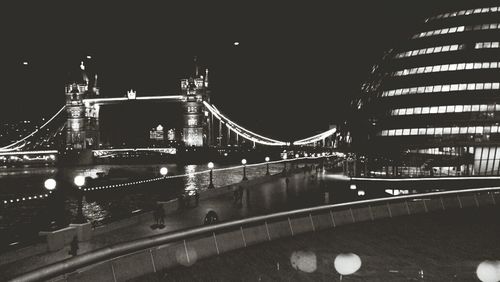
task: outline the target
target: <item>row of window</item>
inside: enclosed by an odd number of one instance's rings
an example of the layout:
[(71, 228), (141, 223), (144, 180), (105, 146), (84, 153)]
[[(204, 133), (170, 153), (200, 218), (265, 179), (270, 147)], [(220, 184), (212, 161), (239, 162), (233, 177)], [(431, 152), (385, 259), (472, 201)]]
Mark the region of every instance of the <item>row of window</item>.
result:
[[(394, 56), (396, 58), (404, 58), (416, 56), (420, 55), (431, 54), (456, 51), (464, 49), (466, 45), (464, 44), (456, 44), (452, 45), (449, 45), (433, 47), (426, 48), (408, 51), (399, 53)], [(479, 42), (475, 44), (475, 49), (483, 49), (500, 48), (500, 42)]]
[(395, 129), (391, 129), (383, 130), (377, 134), (380, 136), (425, 136), (423, 135), (432, 136), (450, 135), (463, 134), (479, 134), (500, 133), (500, 126), (465, 126), (461, 127), (443, 127), (415, 128)]
[(461, 155), (461, 151), (462, 152), (468, 153), (466, 152), (473, 153), (475, 148), (471, 147), (438, 147), (440, 148), (435, 148), (415, 149), (409, 150), (409, 152), (414, 153), (422, 154), (441, 155), (452, 155), (456, 156)]
[(500, 12), (500, 7), (489, 7), (485, 8), (481, 8), (464, 10), (459, 11), (440, 14), (429, 18), (424, 21), (426, 22), (437, 19), (448, 18), (459, 16), (465, 16), (474, 14), (478, 14), (491, 13)]
[(500, 42), (479, 42), (475, 44), (475, 49), (485, 49), (496, 48), (500, 48)]
[(444, 85), (424, 86), (407, 88), (403, 88), (391, 90), (383, 91), (382, 93), (382, 97), (393, 96), (406, 95), (411, 94), (434, 93), (446, 92), (457, 91), (462, 91), (485, 90), (500, 90), (500, 82), (487, 82), (485, 83), (472, 83), (450, 84)]
[(500, 29), (500, 23), (493, 23), (489, 24), (484, 24), (469, 26), (462, 26), (446, 28), (434, 30), (423, 32), (416, 34), (412, 37), (414, 39), (432, 36), (439, 35), (449, 34), (454, 33), (458, 33), (466, 31), (485, 30), (489, 30)]
[(459, 63), (438, 65), (421, 67), (415, 68), (411, 68), (397, 71), (393, 73), (393, 76), (404, 76), (416, 74), (433, 73), (439, 72), (454, 71), (468, 70), (489, 69), (496, 69), (500, 67), (500, 62), (472, 62), (470, 63)]
[(395, 55), (395, 58), (403, 58), (415, 56), (419, 55), (430, 54), (445, 52), (455, 51), (464, 49), (465, 48), (465, 44), (456, 44), (454, 45), (450, 45), (434, 47), (426, 48), (415, 50), (399, 53)]
[(391, 116), (411, 115), (429, 114), (448, 113), (453, 113), (476, 112), (489, 112), (500, 111), (500, 104), (496, 105), (478, 104), (473, 105), (455, 105), (435, 106), (417, 107), (407, 108), (393, 109), (391, 112)]
[(426, 37), (443, 34), (454, 33), (461, 32), (465, 31), (465, 26), (460, 26), (458, 27), (447, 28), (441, 29), (433, 30), (419, 33), (414, 35), (412, 38), (414, 39), (419, 38)]

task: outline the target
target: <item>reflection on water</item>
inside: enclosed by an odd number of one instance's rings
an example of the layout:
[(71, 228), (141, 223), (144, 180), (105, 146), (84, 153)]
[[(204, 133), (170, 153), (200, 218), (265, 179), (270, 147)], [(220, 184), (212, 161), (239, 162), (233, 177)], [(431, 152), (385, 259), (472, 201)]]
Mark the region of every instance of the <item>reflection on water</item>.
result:
[(104, 220), (109, 214), (107, 210), (102, 206), (96, 202), (88, 202), (84, 197), (83, 202), (83, 211), (86, 217), (93, 219), (93, 221), (97, 221), (98, 222)]
[(199, 180), (197, 182), (196, 175), (194, 175), (194, 173), (196, 170), (197, 166), (195, 165), (187, 165), (185, 168), (185, 174), (187, 174), (186, 181), (185, 190), (187, 191), (199, 189), (199, 185), (196, 184), (198, 183), (203, 183)]

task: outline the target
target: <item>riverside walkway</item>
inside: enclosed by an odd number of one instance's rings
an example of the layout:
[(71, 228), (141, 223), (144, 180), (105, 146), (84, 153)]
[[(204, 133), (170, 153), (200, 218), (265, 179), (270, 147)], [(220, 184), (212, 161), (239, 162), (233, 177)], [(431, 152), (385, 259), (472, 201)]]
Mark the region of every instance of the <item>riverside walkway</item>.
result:
[[(165, 220), (165, 227), (161, 229), (153, 228), (154, 220), (153, 215), (149, 220), (145, 220), (133, 225), (93, 236), (89, 241), (79, 242), (78, 255), (113, 244), (163, 233), (168, 233), (202, 225), (206, 214), (210, 211), (215, 211), (220, 221), (228, 221), (258, 215), (316, 205), (323, 203), (324, 198), (317, 175), (314, 171), (310, 173), (298, 173), (290, 175), (288, 185), (285, 177), (278, 175), (270, 177), (269, 181), (259, 185), (246, 187), (240, 204), (234, 202), (233, 192), (231, 191), (212, 197), (200, 199), (197, 206), (190, 207), (181, 209), (166, 215)], [(69, 251), (71, 247), (67, 246), (61, 250), (37, 255), (6, 263), (0, 262), (0, 277), (11, 277), (42, 266), (66, 259), (70, 257)]]
[(180, 266), (136, 278), (132, 281), (316, 281), (339, 281), (339, 274), (335, 271), (334, 260), (339, 253), (355, 253), (361, 258), (362, 266), (356, 273), (344, 277), (341, 281), (479, 281), (476, 275), (476, 269), (481, 262), (487, 260), (497, 260), (500, 249), (498, 242), (500, 227), (498, 222), (499, 206), (490, 207), (458, 209), (426, 214), (420, 214), (358, 223), (321, 231), (308, 233), (259, 244), (198, 261), (188, 267)]

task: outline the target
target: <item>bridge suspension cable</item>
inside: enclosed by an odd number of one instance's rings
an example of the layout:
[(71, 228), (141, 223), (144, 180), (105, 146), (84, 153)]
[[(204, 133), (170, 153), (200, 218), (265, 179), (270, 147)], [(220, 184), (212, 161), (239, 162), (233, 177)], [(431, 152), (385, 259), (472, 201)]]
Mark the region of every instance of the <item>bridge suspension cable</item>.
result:
[(237, 124), (229, 119), (217, 110), (215, 106), (211, 105), (205, 101), (203, 102), (205, 107), (218, 119), (224, 124), (232, 131), (246, 139), (250, 141), (265, 145), (274, 146), (284, 146), (289, 145), (289, 143), (277, 140), (262, 136), (247, 129)]
[(336, 132), (336, 128), (334, 128), (329, 130), (328, 130), (319, 134), (306, 138), (299, 140), (293, 142), (293, 145), (305, 145), (314, 143), (322, 140), (332, 135)]
[(32, 132), (21, 139), (14, 142), (9, 145), (0, 148), (0, 152), (12, 151), (17, 150), (23, 147), (26, 144), (22, 144), (18, 146), (15, 146), (23, 142), (27, 139), (31, 137), (39, 131), (45, 127), (59, 115), (66, 107), (65, 105), (60, 108), (61, 109), (55, 113), (50, 119), (37, 129), (36, 129)]
[[(204, 102), (205, 107), (218, 119), (224, 124), (231, 130), (239, 135), (240, 135), (248, 140), (258, 143), (266, 145), (275, 146), (283, 146), (290, 145), (290, 143), (269, 138), (258, 134), (246, 129), (232, 121), (221, 113), (218, 110), (214, 105), (211, 105), (206, 102)], [(291, 144), (300, 146), (314, 143), (322, 140), (332, 135), (336, 132), (335, 128), (331, 129), (313, 136), (295, 141)]]

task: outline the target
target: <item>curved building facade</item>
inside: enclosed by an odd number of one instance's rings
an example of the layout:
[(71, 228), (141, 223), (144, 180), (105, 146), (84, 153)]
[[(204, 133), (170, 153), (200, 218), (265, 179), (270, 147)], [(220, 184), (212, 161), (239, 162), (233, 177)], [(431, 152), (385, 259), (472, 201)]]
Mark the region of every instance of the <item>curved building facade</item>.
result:
[(355, 104), (358, 117), (362, 117), (365, 123), (361, 135), (367, 140), (364, 144), (366, 157), (370, 160), (361, 174), (375, 174), (391, 176), (494, 175), (500, 175), (500, 2), (495, 5), (464, 8), (438, 14), (424, 20), (421, 26), (400, 46), (387, 52), (379, 65), (374, 66), (370, 79), (362, 87), (363, 95)]

